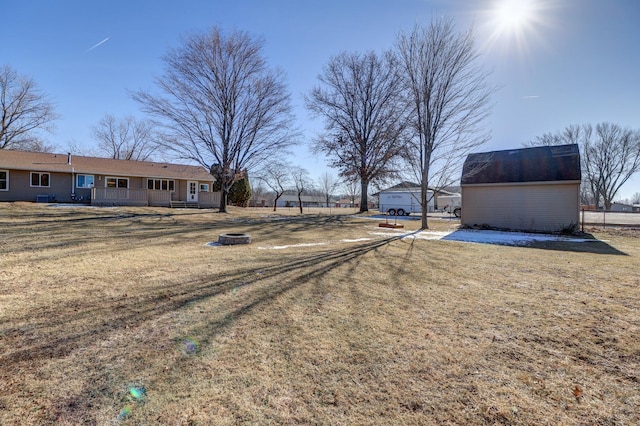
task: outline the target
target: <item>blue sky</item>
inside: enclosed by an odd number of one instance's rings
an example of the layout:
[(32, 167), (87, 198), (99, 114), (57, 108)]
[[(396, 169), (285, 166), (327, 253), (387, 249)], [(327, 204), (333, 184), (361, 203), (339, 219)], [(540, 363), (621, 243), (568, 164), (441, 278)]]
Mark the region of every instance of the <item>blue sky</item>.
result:
[[(517, 11), (501, 15), (503, 0), (184, 0), (178, 1), (148, 0), (107, 1), (69, 0), (25, 0), (4, 2), (0, 30), (0, 64), (9, 64), (20, 73), (33, 77), (44, 91), (53, 98), (61, 115), (56, 132), (49, 140), (65, 152), (71, 142), (86, 149), (94, 145), (90, 130), (107, 112), (120, 117), (130, 114), (142, 117), (137, 104), (130, 99), (129, 90), (153, 89), (153, 78), (162, 74), (162, 56), (169, 48), (178, 46), (182, 35), (217, 25), (224, 29), (239, 29), (264, 37), (266, 55), (271, 65), (283, 69), (287, 75), (298, 125), (303, 132), (303, 142), (307, 142), (321, 129), (322, 123), (311, 119), (303, 106), (302, 94), (309, 92), (330, 56), (346, 51), (381, 51), (392, 46), (399, 31), (410, 30), (414, 24), (426, 24), (435, 16), (452, 17), (461, 31), (474, 24), (482, 64), (491, 71), (491, 82), (500, 88), (493, 98), (495, 105), (486, 124), (492, 132), (492, 139), (482, 150), (515, 148), (538, 135), (563, 129), (566, 125), (609, 121), (636, 129), (640, 128), (640, 3), (636, 0), (528, 0), (527, 12), (519, 20)], [(302, 144), (294, 152), (293, 164), (305, 167), (315, 176), (327, 170), (324, 158), (312, 156)], [(636, 176), (618, 195), (624, 198), (640, 191), (640, 176)]]

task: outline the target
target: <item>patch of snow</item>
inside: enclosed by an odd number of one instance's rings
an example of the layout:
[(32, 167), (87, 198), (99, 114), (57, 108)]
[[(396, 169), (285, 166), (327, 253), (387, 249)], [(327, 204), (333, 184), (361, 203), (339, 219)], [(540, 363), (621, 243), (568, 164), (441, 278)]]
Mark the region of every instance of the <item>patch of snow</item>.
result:
[(276, 221), (279, 220), (291, 220), (297, 217), (293, 216), (289, 216), (271, 215), (260, 215), (260, 218), (263, 219), (268, 219)]
[(355, 239), (344, 239), (339, 241), (342, 242), (349, 243), (353, 242), (357, 242), (366, 241), (372, 240), (369, 238), (359, 238)]
[(49, 203), (46, 207), (53, 208), (92, 208), (96, 209), (98, 208), (102, 209), (111, 208), (115, 208), (113, 207), (99, 207), (88, 204), (79, 204), (57, 203)]
[(438, 240), (443, 239), (447, 236), (450, 235), (451, 232), (444, 231), (440, 232), (434, 231), (423, 231), (417, 233), (413, 235), (409, 235), (404, 238), (411, 237), (412, 237), (416, 239), (433, 240)]
[(425, 240), (439, 240), (450, 234), (450, 232), (423, 231), (402, 232), (399, 232), (396, 230), (391, 230), (387, 232), (369, 232), (370, 235), (387, 236), (398, 236), (402, 238), (402, 239), (409, 238)]
[(548, 234), (543, 234), (516, 232), (512, 232), (485, 230), (473, 230), (463, 229), (455, 231), (444, 237), (442, 239), (446, 241), (452, 241), (478, 243), (482, 243), (520, 246), (529, 244), (533, 242), (590, 242), (595, 240), (591, 239), (575, 238), (567, 236)]
[(391, 229), (384, 231), (369, 232), (370, 235), (389, 236), (399, 236), (404, 239), (409, 238), (427, 240), (437, 240), (463, 242), (521, 246), (536, 242), (577, 242), (579, 243), (596, 241), (592, 239), (576, 238), (562, 235), (499, 231), (485, 230), (469, 230), (465, 229), (452, 231), (417, 231), (409, 232)]
[(326, 245), (330, 243), (325, 242), (321, 242), (319, 243), (305, 243), (289, 245), (276, 246), (258, 247), (258, 249), (267, 250), (265, 249), (274, 250), (278, 250), (290, 248), (295, 247), (308, 247)]

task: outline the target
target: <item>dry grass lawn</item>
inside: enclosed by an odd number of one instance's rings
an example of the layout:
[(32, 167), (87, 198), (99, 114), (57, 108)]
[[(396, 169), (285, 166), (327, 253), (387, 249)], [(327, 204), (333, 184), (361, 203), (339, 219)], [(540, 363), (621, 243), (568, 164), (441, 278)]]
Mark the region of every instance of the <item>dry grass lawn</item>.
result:
[[(85, 424), (168, 424), (172, 425), (247, 424), (416, 424), (631, 425), (640, 423), (640, 237), (632, 230), (592, 232), (601, 242), (537, 244), (528, 248), (397, 237), (395, 231), (379, 228), (377, 219), (339, 215), (233, 209), (228, 215), (209, 210), (178, 210), (146, 208), (57, 208), (36, 204), (4, 203), (0, 205), (0, 425)], [(210, 246), (224, 232), (250, 233), (254, 243), (242, 246)], [(432, 219), (432, 228), (454, 230), (455, 223)], [(406, 231), (418, 228), (417, 222), (406, 222)]]

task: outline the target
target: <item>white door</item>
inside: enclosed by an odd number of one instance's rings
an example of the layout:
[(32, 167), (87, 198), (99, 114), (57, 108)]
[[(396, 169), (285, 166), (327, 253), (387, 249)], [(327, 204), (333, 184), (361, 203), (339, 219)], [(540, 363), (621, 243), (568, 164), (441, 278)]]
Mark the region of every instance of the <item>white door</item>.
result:
[(189, 181), (187, 182), (188, 196), (187, 201), (190, 202), (198, 202), (198, 182), (196, 181)]

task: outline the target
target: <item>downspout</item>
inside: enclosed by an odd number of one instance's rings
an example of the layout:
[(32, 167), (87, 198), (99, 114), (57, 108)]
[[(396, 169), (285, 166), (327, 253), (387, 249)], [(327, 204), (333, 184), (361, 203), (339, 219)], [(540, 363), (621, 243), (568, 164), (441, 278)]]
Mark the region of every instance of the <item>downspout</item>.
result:
[[(72, 173), (71, 192), (71, 197), (73, 201), (75, 198), (75, 171), (73, 165), (71, 168)], [(71, 154), (69, 151), (68, 156), (68, 165), (71, 165)]]

